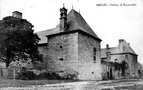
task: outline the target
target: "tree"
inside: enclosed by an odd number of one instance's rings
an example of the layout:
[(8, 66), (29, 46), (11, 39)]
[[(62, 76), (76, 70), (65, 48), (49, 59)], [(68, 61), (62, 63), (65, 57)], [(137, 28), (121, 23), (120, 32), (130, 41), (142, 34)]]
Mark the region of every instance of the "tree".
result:
[(40, 55), (38, 50), (37, 45), (40, 39), (37, 34), (35, 34), (33, 29), (31, 28), (35, 27), (29, 22), (25, 19), (16, 18), (16, 17), (9, 16), (4, 18), (0, 21), (0, 57), (5, 63), (6, 61), (6, 66), (9, 66), (9, 64), (11, 61), (20, 60), (28, 60), (30, 58), (32, 61), (33, 62), (42, 60), (42, 56)]

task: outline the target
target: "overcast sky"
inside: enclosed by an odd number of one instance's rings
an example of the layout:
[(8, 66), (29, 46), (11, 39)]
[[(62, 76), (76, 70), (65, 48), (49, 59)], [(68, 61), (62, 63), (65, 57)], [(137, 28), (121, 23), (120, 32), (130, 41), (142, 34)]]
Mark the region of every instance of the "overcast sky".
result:
[[(59, 23), (59, 19), (60, 15), (59, 10), (63, 5), (64, 2), (65, 4), (66, 9), (67, 8), (69, 13), (72, 8), (79, 12), (80, 10), (80, 13), (84, 18), (97, 35), (103, 40), (101, 44), (102, 48), (105, 48), (106, 44), (109, 44), (109, 46), (114, 47), (118, 45), (118, 40), (120, 39), (124, 39), (128, 42), (129, 42), (131, 46), (138, 55), (138, 59), (143, 65), (143, 0), (0, 0), (0, 19), (1, 19), (6, 16), (11, 16), (13, 11), (19, 11), (23, 13), (23, 18), (24, 18), (31, 22), (35, 27), (34, 26), (35, 31), (38, 31), (45, 30), (53, 28)], [(110, 6), (109, 4), (135, 4), (135, 6)], [(107, 4), (109, 5), (107, 6), (97, 6), (97, 4), (102, 4)]]

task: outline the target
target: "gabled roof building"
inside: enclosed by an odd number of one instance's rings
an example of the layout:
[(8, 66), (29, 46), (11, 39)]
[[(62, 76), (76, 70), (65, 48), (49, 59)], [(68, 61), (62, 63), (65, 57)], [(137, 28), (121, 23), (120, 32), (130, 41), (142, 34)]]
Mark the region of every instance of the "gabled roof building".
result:
[(67, 18), (67, 20), (65, 20), (66, 24), (66, 28), (62, 29), (64, 28), (61, 28), (62, 21), (62, 17), (60, 21), (60, 22), (55, 28), (42, 31), (38, 32), (36, 32), (40, 38), (41, 39), (39, 43), (40, 44), (48, 43), (47, 42), (47, 38), (44, 36), (49, 36), (54, 35), (66, 33), (79, 32), (81, 32), (90, 36), (91, 37), (95, 38), (101, 41), (101, 40), (90, 27), (84, 19), (78, 12), (73, 9), (68, 13)]
[(64, 73), (72, 73), (76, 74), (77, 78), (77, 79), (84, 80), (93, 80), (112, 79), (129, 78), (133, 78), (138, 76), (137, 69), (137, 55), (126, 41), (122, 39), (120, 40), (119, 41), (119, 46), (110, 48), (108, 44), (105, 49), (101, 49), (100, 42), (102, 41), (95, 33), (87, 23), (81, 15), (81, 14), (76, 11), (73, 9), (68, 13), (67, 9), (64, 7), (60, 9), (60, 22), (55, 28), (48, 30), (37, 32), (37, 34), (40, 38), (41, 39), (38, 46), (40, 52), (43, 56), (43, 60), (44, 64), (43, 67), (50, 71), (52, 71)]
[[(109, 47), (109, 45), (106, 46), (106, 48), (101, 49), (101, 41), (102, 41), (96, 34), (91, 28), (81, 15), (81, 14), (76, 11), (72, 8), (69, 13), (67, 9), (63, 6), (64, 7), (60, 9), (60, 19), (59, 23), (55, 28), (38, 32), (35, 33), (39, 36), (40, 40), (41, 39), (38, 44), (38, 48), (41, 55), (42, 54), (43, 59), (43, 63), (37, 64), (37, 67), (41, 67), (48, 70), (49, 71), (61, 73), (63, 75), (69, 75), (76, 76), (75, 79), (84, 80), (92, 80), (113, 79), (130, 78), (134, 78), (138, 77), (138, 73), (142, 73), (138, 69), (138, 65), (137, 56), (138, 56), (128, 43), (125, 40), (121, 39), (119, 41), (119, 45), (116, 47)], [(13, 17), (21, 18), (22, 20), (22, 13), (17, 11), (16, 11), (14, 12), (13, 13)], [(0, 66), (4, 68), (4, 64), (3, 62)]]
[(131, 47), (129, 43), (127, 43), (124, 39), (120, 39), (119, 42), (118, 46), (116, 47), (109, 47), (109, 45), (106, 45), (106, 48), (102, 49), (101, 50), (101, 56), (102, 70), (103, 78), (106, 79), (111, 79), (128, 78), (133, 78), (138, 77), (138, 68), (137, 64), (138, 66), (137, 56), (138, 56)]
[(100, 49), (100, 45), (101, 39), (97, 36), (84, 19), (78, 12), (73, 9), (67, 14), (67, 9), (64, 7), (60, 9), (60, 22), (56, 27), (52, 29), (39, 32), (37, 32), (38, 36), (42, 39), (41, 40), (39, 43), (39, 51), (43, 54), (43, 58), (45, 65), (46, 69), (50, 71), (62, 72), (62, 73), (66, 72), (67, 73), (72, 73), (76, 74), (77, 78), (81, 80), (100, 80), (102, 79), (101, 72), (101, 68)]

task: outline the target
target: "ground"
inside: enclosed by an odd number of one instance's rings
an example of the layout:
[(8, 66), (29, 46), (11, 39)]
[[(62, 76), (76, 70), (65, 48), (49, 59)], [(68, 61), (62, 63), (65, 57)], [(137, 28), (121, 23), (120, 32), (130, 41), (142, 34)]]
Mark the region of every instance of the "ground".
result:
[(127, 80), (129, 79), (122, 80), (124, 79), (120, 80), (115, 80), (99, 81), (69, 81), (53, 80), (27, 80), (29, 81), (25, 80), (26, 81), (20, 80), (8, 80), (0, 79), (0, 90), (143, 90), (143, 79), (133, 79)]
[(74, 82), (70, 80), (65, 80), (67, 81), (63, 80), (21, 80), (7, 79), (0, 79), (0, 88), (5, 87), (22, 87), (31, 86), (35, 85), (33, 86), (38, 85), (52, 84), (63, 83), (70, 82)]

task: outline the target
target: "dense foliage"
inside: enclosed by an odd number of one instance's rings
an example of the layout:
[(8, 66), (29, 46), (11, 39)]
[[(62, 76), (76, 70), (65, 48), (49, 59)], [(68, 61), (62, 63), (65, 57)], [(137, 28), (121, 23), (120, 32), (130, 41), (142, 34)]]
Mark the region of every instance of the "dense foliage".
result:
[(11, 61), (22, 60), (27, 60), (31, 59), (32, 61), (33, 62), (38, 61), (42, 59), (41, 56), (38, 51), (37, 45), (40, 39), (39, 38), (34, 32), (35, 31), (31, 28), (35, 27), (29, 22), (25, 19), (16, 18), (16, 17), (9, 16), (4, 18), (0, 21), (0, 57), (5, 63), (6, 61), (6, 66), (9, 66), (9, 64)]
[(38, 79), (39, 80), (43, 79), (52, 80), (77, 80), (77, 78), (78, 74), (74, 72), (75, 73), (71, 73), (59, 72), (45, 71), (43, 73), (43, 71), (36, 73), (35, 71), (23, 69), (18, 73), (17, 79), (28, 80)]

